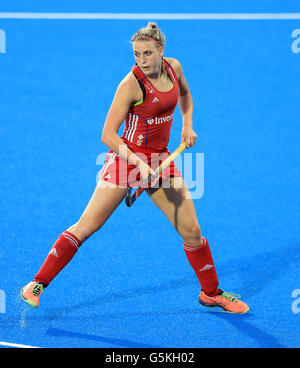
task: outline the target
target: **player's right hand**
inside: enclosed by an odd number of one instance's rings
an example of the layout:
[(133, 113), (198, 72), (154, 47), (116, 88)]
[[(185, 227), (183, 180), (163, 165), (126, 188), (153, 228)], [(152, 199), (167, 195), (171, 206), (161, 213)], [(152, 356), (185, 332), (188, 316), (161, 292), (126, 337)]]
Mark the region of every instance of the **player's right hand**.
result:
[(142, 160), (140, 160), (136, 165), (140, 172), (140, 176), (142, 181), (146, 180), (149, 176), (150, 175), (156, 176), (156, 172), (146, 163)]

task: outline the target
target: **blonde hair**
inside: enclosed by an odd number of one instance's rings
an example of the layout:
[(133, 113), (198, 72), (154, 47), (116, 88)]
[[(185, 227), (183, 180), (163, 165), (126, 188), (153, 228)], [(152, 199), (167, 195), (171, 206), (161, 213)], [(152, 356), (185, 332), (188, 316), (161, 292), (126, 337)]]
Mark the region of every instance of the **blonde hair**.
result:
[[(152, 40), (156, 42), (157, 48), (166, 46), (165, 45), (165, 40), (166, 38), (162, 31), (158, 28), (157, 24), (153, 22), (149, 22), (147, 26), (137, 31), (133, 36), (131, 40), (132, 43), (137, 40), (144, 40), (144, 41), (148, 40)], [(161, 62), (162, 62), (161, 69), (162, 74), (166, 73), (165, 72), (165, 69), (163, 60), (163, 56)]]
[(150, 22), (149, 22), (147, 26), (143, 28), (142, 28), (135, 33), (132, 38), (132, 42), (134, 42), (138, 37), (138, 39), (142, 39), (144, 38), (146, 40), (150, 38), (157, 42), (160, 46), (164, 46), (165, 42), (165, 36), (162, 32), (158, 27), (156, 23)]

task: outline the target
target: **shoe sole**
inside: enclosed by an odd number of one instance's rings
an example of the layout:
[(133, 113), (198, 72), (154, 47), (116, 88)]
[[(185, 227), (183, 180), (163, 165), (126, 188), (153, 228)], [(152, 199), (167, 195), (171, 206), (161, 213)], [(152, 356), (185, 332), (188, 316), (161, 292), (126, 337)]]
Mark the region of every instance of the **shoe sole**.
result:
[(20, 295), (23, 301), (24, 301), (32, 307), (36, 309), (38, 306), (37, 304), (30, 300), (25, 298), (23, 295), (23, 290), (22, 288)]
[(229, 311), (222, 306), (217, 304), (212, 304), (204, 302), (200, 299), (198, 300), (201, 305), (207, 307), (217, 307), (222, 308), (225, 312), (233, 314), (245, 314), (249, 312), (249, 306), (245, 311), (239, 312), (237, 312)]

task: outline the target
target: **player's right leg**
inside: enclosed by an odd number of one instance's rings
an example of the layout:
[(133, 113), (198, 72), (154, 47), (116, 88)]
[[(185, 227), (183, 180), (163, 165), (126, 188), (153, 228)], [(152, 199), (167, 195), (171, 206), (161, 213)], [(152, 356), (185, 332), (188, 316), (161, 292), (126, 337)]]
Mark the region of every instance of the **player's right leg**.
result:
[(76, 253), (79, 248), (86, 239), (103, 226), (106, 221), (122, 201), (126, 193), (126, 188), (122, 188), (118, 187), (114, 184), (105, 181), (99, 180), (94, 192), (87, 206), (78, 222), (62, 233), (52, 247), (39, 271), (31, 282), (21, 289), (21, 298), (30, 305), (35, 308), (39, 305), (39, 301), (43, 291), (60, 271), (66, 266)]
[(80, 218), (78, 222), (73, 225), (67, 230), (77, 237), (82, 243), (90, 236), (95, 232), (100, 229), (122, 201), (126, 194), (127, 188), (119, 187), (112, 183), (103, 180), (99, 180), (98, 184), (88, 204)]

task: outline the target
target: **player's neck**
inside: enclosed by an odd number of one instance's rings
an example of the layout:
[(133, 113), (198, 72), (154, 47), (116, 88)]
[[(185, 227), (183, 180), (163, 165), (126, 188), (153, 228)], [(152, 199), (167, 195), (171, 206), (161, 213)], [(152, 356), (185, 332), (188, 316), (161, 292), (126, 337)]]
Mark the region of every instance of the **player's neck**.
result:
[(149, 74), (148, 76), (147, 74), (147, 78), (151, 80), (149, 81), (153, 81), (157, 83), (158, 82), (164, 78), (164, 73), (162, 73), (161, 67), (159, 70)]

